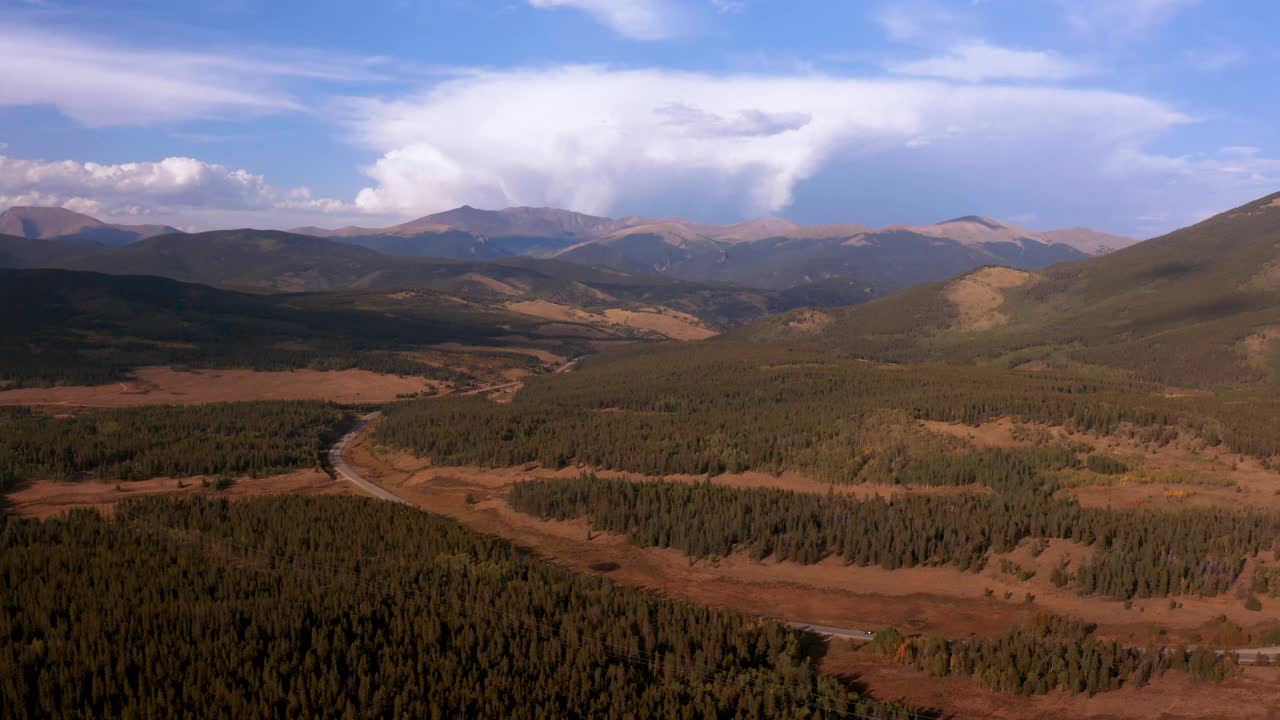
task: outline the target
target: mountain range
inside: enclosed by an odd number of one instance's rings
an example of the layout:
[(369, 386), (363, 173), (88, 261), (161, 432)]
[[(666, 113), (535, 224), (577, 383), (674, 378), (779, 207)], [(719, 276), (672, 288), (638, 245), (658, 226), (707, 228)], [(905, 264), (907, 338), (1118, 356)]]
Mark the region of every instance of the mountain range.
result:
[(765, 218), (729, 225), (715, 225), (679, 219), (607, 218), (551, 208), (520, 207), (494, 211), (463, 207), (387, 228), (346, 227), (334, 230), (313, 227), (295, 228), (293, 232), (337, 239), (393, 254), (476, 259), (493, 259), (518, 255), (549, 257), (629, 272), (656, 273), (693, 281), (715, 281), (778, 289), (851, 277), (880, 292), (955, 274), (985, 264), (1000, 264), (1029, 268), (1102, 254), (1133, 244), (1135, 240), (1083, 228), (1036, 232), (985, 217), (968, 216), (928, 226), (897, 225), (878, 229), (856, 224), (803, 226), (781, 218)]
[(61, 208), (11, 208), (0, 216), (10, 233), (0, 236), (0, 267), (51, 267), (123, 274), (148, 274), (230, 288), (276, 291), (322, 291), (359, 288), (416, 287), (516, 296), (545, 283), (533, 277), (511, 286), (507, 276), (530, 271), (535, 260), (554, 264), (550, 276), (576, 279), (583, 266), (620, 277), (661, 276), (690, 283), (724, 285), (783, 293), (761, 306), (760, 311), (805, 304), (824, 306), (856, 304), (920, 282), (937, 281), (990, 263), (1030, 269), (1065, 260), (1080, 259), (1132, 243), (1130, 239), (1079, 229), (1038, 233), (984, 217), (969, 216), (934, 225), (875, 228), (859, 225), (802, 226), (780, 218), (765, 218), (729, 225), (714, 225), (678, 219), (608, 218), (549, 208), (511, 208), (494, 212), (466, 206), (391, 227), (299, 228), (292, 232), (245, 229), (186, 234), (169, 227), (113, 225)]

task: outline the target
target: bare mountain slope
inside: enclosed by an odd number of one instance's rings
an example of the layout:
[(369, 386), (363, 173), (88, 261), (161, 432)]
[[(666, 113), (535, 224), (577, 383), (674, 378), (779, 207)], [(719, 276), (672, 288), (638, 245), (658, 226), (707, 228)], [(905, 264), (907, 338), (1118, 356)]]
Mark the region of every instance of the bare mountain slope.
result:
[(604, 235), (627, 226), (629, 222), (552, 208), (516, 207), (495, 211), (464, 206), (451, 210), (426, 216), (398, 225), (383, 228), (349, 227), (330, 230), (315, 227), (297, 228), (293, 232), (324, 237), (335, 237), (381, 251), (407, 255), (471, 259), (493, 259), (512, 256), (545, 256), (571, 245)]
[(120, 245), (158, 235), (181, 232), (175, 228), (164, 225), (130, 225), (108, 224), (86, 215), (59, 207), (11, 207), (0, 214), (0, 234), (41, 240), (64, 239), (88, 240), (106, 245)]

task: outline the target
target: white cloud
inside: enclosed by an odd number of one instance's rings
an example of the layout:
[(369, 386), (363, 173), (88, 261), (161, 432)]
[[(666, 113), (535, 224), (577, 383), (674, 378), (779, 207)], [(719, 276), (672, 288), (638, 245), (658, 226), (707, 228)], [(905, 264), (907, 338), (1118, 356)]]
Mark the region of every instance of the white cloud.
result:
[(0, 106), (48, 104), (87, 126), (133, 125), (248, 114), (267, 114), (303, 110), (302, 104), (283, 87), (286, 79), (341, 80), (373, 78), (373, 65), (361, 60), (328, 61), (296, 52), (276, 59), (254, 57), (244, 53), (185, 52), (148, 48), (143, 49), (114, 46), (83, 36), (12, 24), (0, 24), (0, 67), (4, 67), (4, 80), (0, 84)]
[(959, 44), (953, 47), (944, 55), (906, 62), (892, 63), (887, 66), (892, 73), (921, 77), (932, 77), (971, 82), (978, 82), (995, 79), (1032, 80), (1062, 80), (1090, 74), (1092, 70), (1088, 65), (1068, 59), (1047, 51), (1018, 50), (995, 46), (982, 42), (973, 41)]
[(1116, 38), (1143, 34), (1167, 22), (1184, 10), (1196, 4), (1200, 0), (1058, 0), (1070, 25), (1079, 32)]
[(929, 0), (906, 0), (882, 5), (876, 13), (875, 18), (891, 40), (919, 42), (925, 44), (949, 41), (970, 34), (973, 29), (973, 20), (970, 14), (939, 5)]
[(171, 157), (155, 162), (104, 164), (88, 162), (28, 160), (0, 155), (0, 206), (23, 205), (59, 206), (105, 218), (123, 218), (143, 216), (165, 217), (214, 212), (237, 212), (246, 217), (256, 215), (267, 216), (278, 211), (293, 211), (311, 213), (359, 213), (351, 204), (325, 198), (315, 198), (308, 188), (283, 190), (272, 186), (260, 175), (191, 158)]
[(741, 12), (745, 7), (745, 3), (741, 0), (710, 0), (713, 7), (718, 13), (725, 14), (729, 14)]
[(982, 164), (1006, 162), (1010, 173), (1051, 175), (1057, 162), (1093, 174), (1102, 166), (1146, 162), (1145, 146), (1165, 129), (1190, 119), (1160, 102), (1109, 91), (945, 83), (919, 80), (865, 80), (825, 76), (715, 75), (654, 70), (618, 70), (588, 65), (474, 74), (441, 83), (425, 95), (389, 101), (363, 101), (356, 109), (360, 139), (383, 156), (365, 171), (375, 183), (358, 194), (356, 204), (367, 211), (427, 212), (467, 203), (484, 206), (552, 205), (601, 214), (656, 194), (723, 202), (727, 197), (744, 213), (775, 212), (789, 205), (798, 184), (822, 170), (834, 155), (862, 163), (912, 144), (919, 151), (955, 153)]
[(682, 15), (671, 0), (529, 0), (530, 5), (536, 8), (550, 9), (565, 7), (574, 8), (586, 13), (623, 36), (637, 40), (659, 40), (675, 35), (680, 28)]

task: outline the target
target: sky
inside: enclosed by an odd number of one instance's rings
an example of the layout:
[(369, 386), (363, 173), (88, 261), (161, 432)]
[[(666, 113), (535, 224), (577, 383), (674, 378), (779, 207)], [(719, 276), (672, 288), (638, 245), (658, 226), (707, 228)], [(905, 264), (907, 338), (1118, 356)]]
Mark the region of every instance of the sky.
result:
[(383, 226), (455, 207), (553, 206), (600, 215), (680, 216), (711, 223), (778, 215), (802, 223), (924, 224), (979, 213), (1040, 230), (1082, 225), (1145, 239), (1280, 189), (1280, 47), (1273, 41), (1280, 5), (1272, 0), (440, 0), (202, 0), (0, 0), (0, 205), (58, 205), (116, 222), (167, 223), (190, 231), (224, 227)]

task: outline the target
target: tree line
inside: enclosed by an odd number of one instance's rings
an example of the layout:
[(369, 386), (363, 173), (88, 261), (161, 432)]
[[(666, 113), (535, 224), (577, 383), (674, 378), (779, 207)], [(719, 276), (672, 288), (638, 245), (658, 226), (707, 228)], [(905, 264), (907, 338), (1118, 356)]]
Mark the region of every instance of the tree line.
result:
[(1028, 624), (994, 637), (952, 641), (930, 636), (905, 637), (892, 628), (880, 632), (866, 648), (937, 677), (956, 676), (972, 677), (985, 689), (1014, 694), (1044, 694), (1060, 689), (1075, 694), (1085, 693), (1093, 695), (1130, 686), (1141, 687), (1169, 670), (1184, 672), (1199, 680), (1222, 681), (1238, 672), (1233, 656), (1206, 649), (1166, 648), (1162, 647), (1134, 648), (1096, 638), (1094, 626), (1074, 619), (1040, 613)]
[(989, 494), (876, 496), (866, 499), (764, 488), (736, 489), (711, 483), (637, 482), (585, 474), (575, 479), (522, 481), (514, 485), (508, 498), (513, 509), (545, 519), (589, 518), (592, 528), (625, 535), (642, 546), (671, 547), (695, 557), (721, 557), (743, 550), (752, 557), (815, 563), (833, 555), (848, 563), (894, 569), (927, 565), (950, 565), (969, 572), (983, 569), (992, 553), (1008, 552), (1028, 539), (1066, 539), (1097, 548), (1096, 554), (1073, 568), (1058, 568), (1054, 582), (1075, 587), (1080, 593), (1125, 598), (1192, 594), (1210, 596), (1228, 591), (1244, 569), (1245, 557), (1275, 547), (1280, 536), (1280, 514), (1207, 508), (1160, 511), (1084, 508), (1072, 499), (1056, 497), (1055, 488), (1026, 485)]
[(65, 418), (22, 407), (0, 408), (0, 486), (9, 478), (13, 481), (31, 479), (77, 480), (86, 475), (106, 480), (137, 480), (162, 476), (272, 474), (294, 469), (323, 466), (328, 445), (336, 438), (336, 429), (350, 415), (336, 404), (314, 401), (259, 401), (180, 406), (162, 406), (80, 411)]
[(123, 503), (111, 519), (83, 510), (50, 520), (11, 519), (0, 532), (0, 699), (7, 718), (114, 718), (202, 716), (221, 717), (777, 718), (848, 717), (903, 720), (920, 716), (908, 706), (877, 701), (817, 672), (806, 633), (723, 609), (688, 604), (552, 567), (500, 540), (479, 535), (445, 519), (386, 503), (360, 498), (275, 497), (240, 501), (140, 499)]

